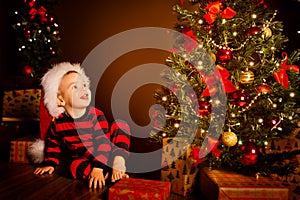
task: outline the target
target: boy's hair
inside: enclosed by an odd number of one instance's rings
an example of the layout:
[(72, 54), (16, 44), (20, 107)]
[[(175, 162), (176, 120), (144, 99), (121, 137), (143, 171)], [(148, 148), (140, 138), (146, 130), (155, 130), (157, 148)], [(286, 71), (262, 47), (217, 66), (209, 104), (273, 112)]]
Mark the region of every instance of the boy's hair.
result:
[(57, 103), (57, 99), (58, 91), (61, 80), (63, 76), (69, 72), (77, 72), (83, 77), (84, 83), (85, 81), (89, 88), (90, 81), (88, 77), (86, 75), (83, 68), (78, 64), (72, 64), (68, 62), (64, 62), (56, 64), (53, 68), (52, 68), (48, 70), (48, 72), (42, 77), (41, 82), (44, 92), (44, 103), (51, 116), (57, 118), (60, 114), (64, 112), (66, 110), (62, 107), (58, 107)]

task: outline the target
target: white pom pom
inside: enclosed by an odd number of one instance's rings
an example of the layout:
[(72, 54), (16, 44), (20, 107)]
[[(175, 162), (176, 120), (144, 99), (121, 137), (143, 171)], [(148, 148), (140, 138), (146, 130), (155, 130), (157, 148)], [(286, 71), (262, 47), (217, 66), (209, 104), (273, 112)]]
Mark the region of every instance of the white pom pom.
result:
[(45, 144), (44, 140), (38, 139), (34, 142), (34, 143), (29, 146), (27, 152), (29, 157), (32, 161), (34, 163), (41, 163), (44, 159), (44, 152)]

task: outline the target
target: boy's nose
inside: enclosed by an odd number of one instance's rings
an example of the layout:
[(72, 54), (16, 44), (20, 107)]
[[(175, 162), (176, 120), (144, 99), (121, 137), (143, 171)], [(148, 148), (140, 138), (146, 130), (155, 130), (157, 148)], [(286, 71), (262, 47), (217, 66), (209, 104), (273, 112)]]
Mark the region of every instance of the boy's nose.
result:
[(87, 92), (89, 89), (88, 87), (84, 86), (82, 86), (81, 89), (81, 91)]

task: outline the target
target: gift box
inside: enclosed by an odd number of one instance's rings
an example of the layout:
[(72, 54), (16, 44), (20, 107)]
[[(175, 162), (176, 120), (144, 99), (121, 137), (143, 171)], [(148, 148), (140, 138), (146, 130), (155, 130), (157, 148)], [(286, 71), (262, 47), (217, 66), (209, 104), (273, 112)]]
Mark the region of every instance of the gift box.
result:
[[(296, 199), (300, 199), (300, 174), (298, 173), (300, 170), (300, 154), (294, 156), (289, 160), (285, 160), (285, 164), (290, 164), (296, 167), (295, 173), (291, 173), (286, 177), (279, 176), (275, 174), (271, 175), (279, 181), (283, 182), (282, 183), (290, 186), (289, 195), (289, 199), (293, 200)], [(267, 149), (266, 147), (267, 153), (282, 153), (286, 151), (286, 152), (294, 150), (300, 150), (300, 128), (296, 128), (292, 133), (291, 135), (285, 138), (281, 139), (271, 140), (268, 144)], [(300, 126), (300, 121), (299, 124), (298, 126)]]
[(109, 188), (109, 192), (108, 197), (109, 200), (160, 200), (166, 200), (170, 199), (170, 188), (171, 186), (169, 182), (165, 182), (153, 180), (140, 179), (134, 178), (124, 178), (119, 181)]
[(20, 121), (39, 120), (39, 109), (41, 94), (41, 89), (24, 89), (22, 90), (14, 90), (4, 91), (3, 101), (2, 120), (5, 121)]
[(224, 170), (210, 170), (207, 168), (202, 168), (200, 172), (200, 177), (199, 184), (201, 192), (205, 198), (212, 200), (236, 200), (240, 199), (247, 200), (252, 200), (256, 199), (263, 200), (288, 200), (289, 187), (284, 186), (280, 181), (277, 181), (269, 177), (255, 176), (247, 176), (230, 171)]
[(16, 140), (11, 141), (10, 146), (10, 163), (30, 163), (30, 161), (27, 152), (28, 148), (34, 141), (33, 137), (31, 136), (27, 136), (29, 137), (19, 138)]
[(191, 145), (186, 142), (184, 138), (180, 139), (176, 139), (164, 138), (163, 141), (162, 162), (161, 180), (171, 182), (171, 192), (183, 196), (188, 196), (192, 194), (193, 188), (195, 184), (195, 178), (199, 170), (195, 164), (195, 160), (192, 158), (192, 154)]

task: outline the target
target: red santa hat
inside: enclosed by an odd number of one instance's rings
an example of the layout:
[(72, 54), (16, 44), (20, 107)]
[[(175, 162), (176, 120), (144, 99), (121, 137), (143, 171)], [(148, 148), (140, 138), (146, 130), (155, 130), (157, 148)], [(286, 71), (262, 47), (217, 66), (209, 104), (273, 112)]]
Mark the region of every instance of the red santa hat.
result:
[(90, 84), (90, 80), (89, 79), (86, 75), (83, 69), (84, 68), (81, 68), (79, 64), (72, 64), (68, 62), (64, 62), (56, 65), (52, 68), (42, 77), (42, 81), (41, 82), (44, 92), (44, 103), (51, 116), (57, 118), (60, 114), (64, 112), (66, 110), (62, 107), (57, 106), (57, 98), (58, 90), (61, 80), (65, 74), (71, 71), (75, 71), (81, 75), (83, 79), (88, 85)]
[[(66, 110), (62, 107), (58, 107), (57, 100), (58, 91), (61, 80), (65, 74), (71, 71), (74, 71), (80, 74), (85, 82), (89, 87), (90, 81), (86, 75), (83, 68), (78, 64), (72, 64), (68, 62), (63, 62), (55, 65), (53, 68), (49, 69), (47, 73), (42, 77), (41, 82), (43, 89), (44, 94), (42, 103), (53, 118), (58, 118), (58, 116)], [(28, 154), (31, 159), (34, 163), (42, 163), (44, 156), (44, 149), (45, 143), (44, 145), (45, 134), (41, 133), (41, 138), (35, 141), (28, 149)], [(49, 124), (48, 122), (43, 124)], [(43, 120), (45, 119), (40, 119)]]

